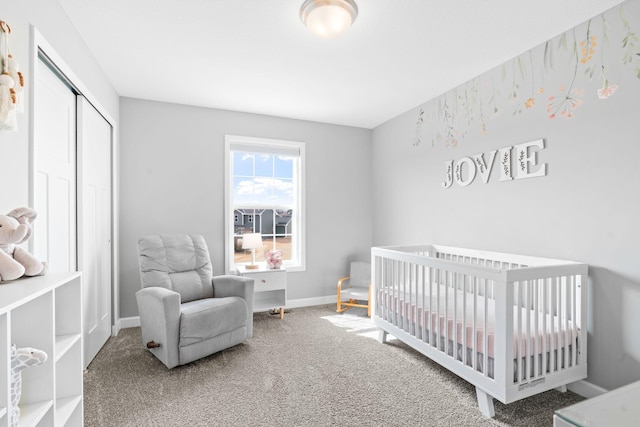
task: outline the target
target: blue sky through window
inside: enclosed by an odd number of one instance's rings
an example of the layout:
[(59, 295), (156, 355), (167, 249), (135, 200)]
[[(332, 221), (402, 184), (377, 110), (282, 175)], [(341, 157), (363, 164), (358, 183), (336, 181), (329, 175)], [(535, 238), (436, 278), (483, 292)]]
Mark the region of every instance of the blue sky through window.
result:
[(294, 158), (289, 156), (258, 153), (233, 152), (233, 202), (235, 206), (244, 206), (267, 207), (275, 206), (293, 208), (293, 195), (294, 187), (293, 178)]

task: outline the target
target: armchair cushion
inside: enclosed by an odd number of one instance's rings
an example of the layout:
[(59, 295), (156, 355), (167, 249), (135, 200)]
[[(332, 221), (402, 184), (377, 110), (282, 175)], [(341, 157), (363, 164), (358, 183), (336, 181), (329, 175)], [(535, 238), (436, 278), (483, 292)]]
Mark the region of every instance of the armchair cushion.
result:
[(247, 319), (248, 309), (245, 300), (239, 297), (227, 297), (225, 298), (210, 298), (188, 302), (181, 305), (180, 328), (180, 347), (187, 346), (222, 334), (244, 326)]
[(182, 303), (213, 296), (213, 289), (211, 284), (212, 274), (212, 268), (207, 247), (203, 237), (199, 235), (185, 235), (174, 234), (147, 236), (139, 241), (139, 255), (140, 275), (143, 289), (149, 286), (162, 287), (180, 293)]

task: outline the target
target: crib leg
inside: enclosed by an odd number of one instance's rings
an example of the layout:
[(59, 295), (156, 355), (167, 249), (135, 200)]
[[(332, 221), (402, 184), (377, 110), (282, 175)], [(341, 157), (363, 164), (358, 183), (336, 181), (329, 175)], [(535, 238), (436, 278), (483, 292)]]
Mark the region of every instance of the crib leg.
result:
[(556, 390), (562, 393), (566, 393), (567, 392), (567, 388), (566, 385), (564, 385), (557, 387)]
[(386, 343), (387, 337), (387, 332), (381, 329), (379, 330), (378, 339), (382, 344)]
[(490, 395), (481, 390), (480, 388), (476, 387), (477, 399), (480, 411), (484, 416), (492, 418), (495, 416), (494, 406), (493, 399)]

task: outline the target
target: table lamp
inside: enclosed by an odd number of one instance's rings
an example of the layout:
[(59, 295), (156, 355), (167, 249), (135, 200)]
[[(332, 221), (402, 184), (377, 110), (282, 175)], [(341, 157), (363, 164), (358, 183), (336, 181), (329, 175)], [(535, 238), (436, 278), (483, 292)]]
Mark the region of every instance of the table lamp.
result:
[(255, 249), (262, 248), (262, 238), (260, 233), (249, 233), (242, 235), (242, 249), (250, 249), (252, 253), (252, 260), (251, 264), (245, 266), (246, 269), (256, 269), (260, 267), (255, 263)]

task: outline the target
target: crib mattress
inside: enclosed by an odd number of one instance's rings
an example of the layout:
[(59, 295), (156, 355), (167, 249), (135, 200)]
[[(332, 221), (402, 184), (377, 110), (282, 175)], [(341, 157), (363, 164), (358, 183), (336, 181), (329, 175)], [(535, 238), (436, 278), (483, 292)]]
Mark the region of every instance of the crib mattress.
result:
[[(468, 292), (465, 300), (462, 290), (449, 290), (448, 298), (445, 298), (445, 289), (442, 285), (439, 297), (424, 295), (425, 307), (422, 307), (423, 295), (417, 295), (412, 298), (403, 298), (403, 294), (389, 289), (378, 291), (378, 304), (387, 311), (387, 315), (398, 315), (402, 321), (407, 321), (415, 328), (422, 330), (424, 322), (426, 334), (438, 334), (460, 344), (464, 344), (469, 349), (474, 350), (474, 295)], [(520, 328), (518, 328), (518, 307), (513, 306), (514, 325), (513, 348), (514, 357), (543, 353), (555, 349), (560, 349), (574, 341), (574, 327), (572, 321), (564, 317), (540, 313), (520, 306)], [(479, 295), (475, 297), (475, 352), (485, 353), (485, 329), (486, 337), (487, 355), (493, 359), (495, 344), (495, 300)], [(454, 317), (454, 303), (457, 308)], [(486, 305), (486, 320), (484, 314)]]

